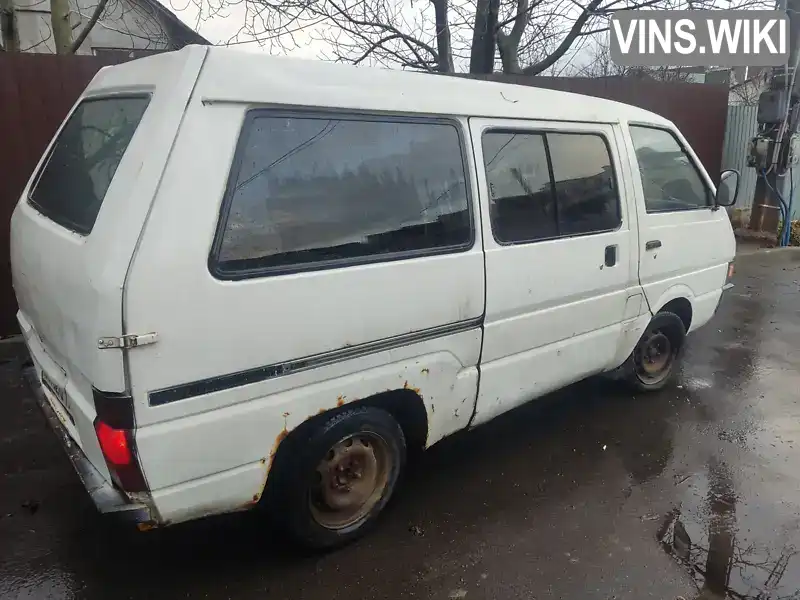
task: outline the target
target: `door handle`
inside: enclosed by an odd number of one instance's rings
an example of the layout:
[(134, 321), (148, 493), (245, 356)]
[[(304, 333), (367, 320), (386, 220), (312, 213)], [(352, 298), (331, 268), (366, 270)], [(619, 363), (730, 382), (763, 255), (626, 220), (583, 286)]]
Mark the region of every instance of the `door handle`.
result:
[(647, 250), (651, 250), (655, 249), (660, 248), (662, 244), (660, 240), (654, 240), (646, 242), (645, 249)]
[(616, 264), (617, 260), (617, 245), (610, 245), (605, 248), (605, 261), (604, 263), (606, 267), (612, 267)]

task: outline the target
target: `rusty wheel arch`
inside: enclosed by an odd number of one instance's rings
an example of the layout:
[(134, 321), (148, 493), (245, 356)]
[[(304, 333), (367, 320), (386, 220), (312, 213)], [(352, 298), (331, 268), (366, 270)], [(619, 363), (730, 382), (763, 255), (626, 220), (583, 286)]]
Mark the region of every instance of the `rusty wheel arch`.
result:
[(275, 441), (269, 462), (265, 488), (262, 499), (268, 502), (274, 497), (275, 491), (281, 484), (271, 475), (277, 471), (275, 467), (283, 461), (286, 454), (295, 451), (299, 451), (318, 426), (340, 413), (357, 406), (371, 406), (385, 410), (398, 422), (406, 439), (406, 446), (412, 455), (426, 449), (428, 433), (428, 417), (424, 402), (418, 391), (409, 387), (405, 387), (375, 394), (366, 398), (340, 403), (337, 399), (337, 406), (328, 410), (321, 409), (319, 413), (310, 417), (291, 431), (283, 430)]

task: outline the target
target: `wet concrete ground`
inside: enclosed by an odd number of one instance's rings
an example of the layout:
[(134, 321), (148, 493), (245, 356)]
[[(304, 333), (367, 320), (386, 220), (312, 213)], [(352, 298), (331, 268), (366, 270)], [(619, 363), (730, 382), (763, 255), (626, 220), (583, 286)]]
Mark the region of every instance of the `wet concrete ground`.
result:
[(100, 519), (35, 406), (20, 384), (15, 363), (0, 365), (0, 599), (122, 598), (299, 599), (531, 599), (757, 598), (775, 600), (800, 596), (800, 252), (779, 251), (739, 257), (735, 282), (714, 322), (691, 336), (679, 385), (652, 396), (636, 396), (604, 382), (583, 382), (434, 448), (413, 467), (404, 487), (376, 531), (362, 541), (328, 555), (304, 555), (275, 537), (258, 513), (235, 515), (144, 533), (114, 527)]

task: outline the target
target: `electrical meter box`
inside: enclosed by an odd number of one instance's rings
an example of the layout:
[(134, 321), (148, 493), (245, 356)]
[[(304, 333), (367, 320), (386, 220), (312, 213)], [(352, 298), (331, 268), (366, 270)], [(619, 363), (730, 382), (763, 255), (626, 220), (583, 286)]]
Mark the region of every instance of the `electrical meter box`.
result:
[(772, 150), (774, 146), (774, 141), (767, 137), (755, 137), (750, 140), (748, 147), (747, 162), (748, 166), (753, 167), (759, 170), (765, 170), (769, 167), (771, 162)]

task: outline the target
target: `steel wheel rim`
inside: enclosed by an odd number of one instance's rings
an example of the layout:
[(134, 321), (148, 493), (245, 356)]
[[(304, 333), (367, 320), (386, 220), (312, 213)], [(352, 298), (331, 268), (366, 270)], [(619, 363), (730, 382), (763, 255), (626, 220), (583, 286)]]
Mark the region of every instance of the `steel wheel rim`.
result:
[(314, 520), (322, 527), (333, 530), (340, 530), (356, 524), (367, 516), (383, 496), (388, 484), (392, 463), (389, 445), (383, 437), (374, 432), (359, 432), (342, 439), (332, 446), (318, 464), (315, 473), (316, 480), (309, 497), (309, 507)]
[(669, 375), (674, 359), (673, 345), (669, 337), (660, 328), (647, 333), (637, 345), (634, 356), (637, 377), (645, 384), (656, 384), (661, 382)]

